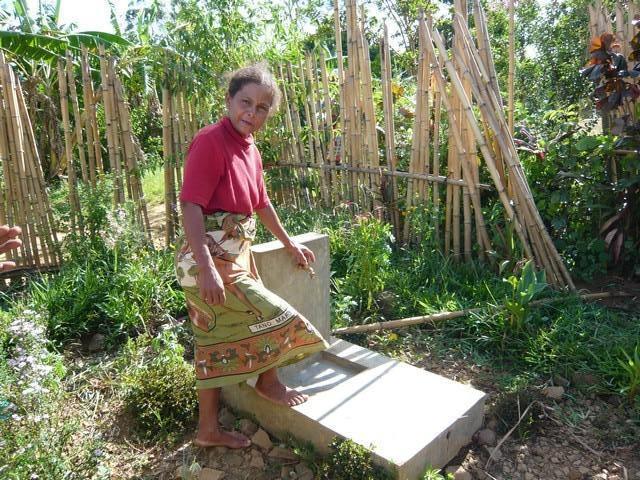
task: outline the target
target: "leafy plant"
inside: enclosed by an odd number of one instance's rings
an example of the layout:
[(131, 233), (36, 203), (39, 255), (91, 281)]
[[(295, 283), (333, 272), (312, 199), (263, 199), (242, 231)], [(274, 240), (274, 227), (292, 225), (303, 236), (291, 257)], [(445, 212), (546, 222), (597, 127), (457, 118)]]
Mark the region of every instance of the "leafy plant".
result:
[(626, 394), (629, 400), (635, 399), (640, 393), (640, 343), (635, 346), (635, 347), (631, 355), (623, 349), (620, 350), (625, 359), (617, 359), (624, 372), (624, 378), (621, 389), (622, 393)]
[(440, 469), (429, 467), (425, 472), (421, 480), (454, 480), (454, 474), (448, 473), (442, 474)]
[(134, 340), (130, 340), (125, 347), (121, 363), (122, 373), (120, 379), (125, 408), (134, 418), (139, 434), (144, 438), (150, 439), (167, 437), (174, 438), (182, 433), (187, 425), (193, 421), (197, 405), (195, 385), (195, 374), (193, 366), (184, 361), (184, 348), (177, 340), (175, 334), (167, 330), (154, 339), (145, 334)]
[(537, 272), (533, 262), (530, 260), (525, 263), (519, 278), (514, 275), (502, 280), (511, 286), (511, 296), (505, 300), (504, 306), (509, 315), (509, 327), (511, 331), (518, 332), (522, 331), (529, 304), (537, 294), (541, 292), (547, 287), (545, 270)]
[(390, 242), (392, 241), (391, 226), (369, 216), (360, 216), (348, 234), (348, 244), (346, 284), (346, 291), (353, 296), (361, 298), (365, 296), (367, 309), (371, 308), (375, 295), (383, 290), (389, 274), (391, 251)]

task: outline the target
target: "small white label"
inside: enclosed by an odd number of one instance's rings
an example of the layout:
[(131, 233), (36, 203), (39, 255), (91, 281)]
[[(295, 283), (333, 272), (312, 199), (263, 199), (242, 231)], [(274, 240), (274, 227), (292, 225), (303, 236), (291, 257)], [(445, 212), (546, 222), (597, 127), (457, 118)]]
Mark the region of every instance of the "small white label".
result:
[(283, 313), (272, 319), (258, 323), (250, 325), (248, 327), (252, 333), (256, 333), (265, 330), (278, 326), (285, 322), (298, 313), (291, 309), (286, 309)]

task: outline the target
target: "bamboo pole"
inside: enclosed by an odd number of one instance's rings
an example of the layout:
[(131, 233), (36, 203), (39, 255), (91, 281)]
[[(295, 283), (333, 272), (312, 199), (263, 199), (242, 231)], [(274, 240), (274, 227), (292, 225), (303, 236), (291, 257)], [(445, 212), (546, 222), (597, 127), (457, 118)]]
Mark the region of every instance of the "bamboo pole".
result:
[[(498, 108), (498, 104), (489, 91), (479, 87), (487, 83), (471, 82), (476, 97), (484, 99), (479, 106), (485, 120), (491, 124), (491, 128), (496, 132), (501, 149), (505, 152), (515, 194), (514, 198), (514, 206), (519, 210), (528, 229), (531, 246), (537, 255), (533, 257), (530, 250), (527, 254), (531, 258), (536, 258), (547, 271), (552, 283), (559, 285), (567, 285), (571, 290), (575, 288), (570, 276), (548, 234), (533, 200), (532, 195), (518, 159), (517, 153), (512, 137), (504, 133), (507, 129), (502, 110)], [(465, 23), (456, 17), (456, 21), (466, 40), (466, 45), (468, 49), (472, 48), (471, 36)], [(478, 79), (482, 78), (480, 66), (472, 61), (469, 73)], [(470, 120), (478, 142), (482, 135), (476, 124)], [(494, 162), (487, 148), (487, 153), (483, 152), (488, 165)], [(442, 41), (436, 31), (434, 37), (438, 46), (442, 45)], [(475, 55), (471, 54), (466, 57), (473, 61)], [(490, 173), (494, 174), (494, 170), (490, 169)], [(516, 224), (516, 232), (520, 235)], [(493, 108), (488, 108), (489, 103)], [(508, 215), (511, 209), (507, 209)]]
[[(330, 165), (336, 165), (336, 155), (334, 129), (334, 121), (332, 111), (332, 100), (330, 95), (329, 82), (324, 52), (321, 48), (319, 61), (321, 69), (324, 104), (324, 115), (326, 128), (327, 154), (328, 161), (324, 163)], [(340, 199), (340, 187), (335, 169), (330, 169), (330, 186), (329, 199), (332, 207), (336, 206)]]
[(16, 216), (19, 225), (22, 229), (25, 240), (23, 244), (26, 261), (30, 264), (34, 263), (39, 266), (40, 260), (36, 238), (36, 233), (32, 214), (34, 210), (32, 195), (29, 189), (29, 185), (25, 163), (27, 154), (24, 147), (24, 137), (23, 126), (19, 111), (16, 86), (18, 82), (12, 70), (2, 57), (0, 61), (3, 66), (5, 105), (8, 119), (7, 130), (9, 141), (10, 157), (12, 165), (13, 184), (16, 188), (14, 198), (18, 200), (16, 204)]
[[(291, 87), (289, 94), (290, 105), (294, 136), (297, 141), (296, 145), (299, 151), (299, 158), (305, 158), (304, 146), (302, 142), (302, 130), (300, 116), (297, 108), (296, 107), (299, 103), (296, 91), (294, 87), (295, 83), (295, 78), (292, 65), (289, 61), (287, 64), (287, 71), (289, 79), (288, 85)], [(299, 188), (295, 191), (299, 191), (301, 196), (301, 203), (304, 202), (308, 208), (312, 208), (311, 198), (307, 184), (305, 169), (301, 168), (298, 171), (299, 178), (297, 179), (305, 186), (301, 189)]]
[[(427, 323), (434, 323), (480, 313), (487, 310), (486, 306), (449, 312), (443, 312), (429, 315), (412, 317), (349, 327), (345, 327), (332, 330), (331, 335), (338, 335), (364, 333), (381, 330), (385, 330), (394, 329)], [(598, 293), (578, 295), (578, 298), (584, 301), (597, 300), (614, 297), (626, 297), (631, 295), (625, 292), (600, 292)], [(544, 306), (567, 301), (565, 297), (558, 298), (549, 298), (537, 300), (530, 302), (528, 306)], [(496, 308), (505, 308), (499, 306)]]
[[(403, 178), (411, 178), (417, 180), (423, 180), (432, 183), (455, 185), (463, 188), (467, 185), (463, 179), (454, 180), (444, 176), (437, 176), (429, 174), (422, 174), (399, 171), (390, 171), (383, 168), (374, 169), (370, 168), (354, 167), (347, 165), (326, 165), (322, 167), (308, 163), (280, 163), (272, 168), (285, 167), (323, 168), (329, 170), (334, 169), (340, 171), (352, 171), (358, 173), (368, 173), (366, 174), (380, 173), (384, 176)], [(492, 191), (493, 187), (487, 184), (476, 184), (477, 189)]]
[[(309, 135), (312, 140), (315, 164), (320, 165), (324, 165), (324, 157), (322, 151), (320, 140), (320, 135), (318, 123), (318, 116), (316, 108), (316, 94), (314, 86), (315, 82), (314, 67), (312, 70), (312, 62), (311, 54), (307, 54), (305, 60), (304, 70), (301, 62), (300, 69), (303, 86), (305, 83), (305, 75), (309, 85), (307, 92), (307, 102), (310, 118)], [(330, 207), (329, 197), (329, 193), (325, 171), (321, 169), (319, 177), (322, 203), (326, 207)]]
[(55, 224), (47, 193), (47, 189), (37, 147), (34, 133), (22, 90), (19, 82), (17, 82), (17, 96), (20, 112), (22, 116), (25, 127), (25, 136), (30, 156), (29, 167), (33, 181), (33, 189), (38, 206), (37, 214), (40, 222), (39, 233), (39, 237), (44, 244), (45, 263), (49, 265), (59, 264), (62, 260), (59, 243), (54, 225)]
[[(99, 139), (94, 137), (95, 108), (93, 89), (90, 73), (90, 67), (88, 59), (88, 51), (86, 46), (81, 45), (81, 69), (83, 88), (84, 115), (88, 149), (87, 148), (89, 173), (89, 179), (92, 186), (96, 187), (96, 170), (97, 158), (96, 151), (100, 151)], [(95, 129), (97, 132), (97, 127)]]
[(124, 194), (122, 182), (120, 156), (117, 129), (114, 123), (114, 110), (112, 81), (109, 79), (108, 70), (108, 66), (104, 46), (100, 43), (99, 48), (101, 79), (102, 99), (104, 107), (104, 111), (110, 168), (114, 176), (114, 205), (119, 205), (124, 203)]
[(85, 184), (89, 184), (89, 175), (84, 148), (84, 140), (82, 130), (82, 123), (79, 106), (75, 81), (75, 77), (73, 71), (73, 62), (70, 51), (66, 51), (66, 69), (69, 91), (74, 114), (74, 122), (77, 147), (82, 179)]
[(508, 66), (508, 126), (512, 136), (513, 135), (514, 129), (514, 88), (515, 66), (515, 0), (509, 0), (508, 7), (509, 26), (508, 30), (509, 34), (509, 40), (508, 55), (509, 59)]
[[(397, 168), (395, 137), (394, 115), (392, 82), (392, 71), (390, 53), (388, 29), (385, 21), (383, 25), (383, 35), (380, 40), (381, 74), (383, 101), (383, 111), (385, 122), (385, 155), (387, 167), (394, 173)], [(398, 193), (398, 187), (395, 176), (391, 176), (391, 186), (389, 193), (388, 203), (395, 236), (401, 244), (402, 242), (402, 232), (400, 226), (399, 210), (397, 205)]]
[(81, 215), (79, 198), (77, 194), (77, 184), (71, 144), (71, 135), (69, 121), (68, 94), (66, 77), (63, 65), (62, 60), (58, 60), (58, 75), (61, 110), (63, 122), (65, 153), (67, 160), (67, 168), (69, 188), (69, 198), (71, 213), (70, 219), (71, 223), (71, 231), (77, 233), (80, 231), (76, 228), (80, 227), (81, 231)]
[[(433, 82), (434, 100), (434, 127), (433, 136), (434, 140), (433, 153), (433, 176), (440, 176), (440, 127), (442, 107), (442, 93), (439, 89), (432, 75)], [(436, 243), (440, 243), (440, 195), (438, 182), (432, 185), (433, 197), (433, 210), (434, 214), (433, 225)]]
[(131, 198), (134, 202), (136, 206), (136, 214), (138, 223), (151, 242), (151, 229), (141, 179), (140, 171), (137, 164), (135, 148), (130, 123), (129, 109), (124, 96), (124, 90), (120, 81), (113, 71), (114, 77), (114, 83), (116, 103), (126, 162), (127, 174), (131, 187)]
[[(299, 151), (296, 142), (297, 137), (295, 133), (291, 111), (292, 106), (288, 97), (288, 82), (286, 81), (284, 71), (282, 65), (279, 65), (279, 74), (281, 83), (283, 99), (285, 106), (285, 126), (289, 133), (288, 140), (285, 150), (289, 157), (293, 159), (295, 163), (299, 163), (303, 160), (299, 156)], [(292, 202), (292, 203), (297, 210), (298, 207), (298, 196), (295, 194), (298, 190), (294, 182), (295, 170), (289, 169), (291, 182), (288, 188)], [(295, 138), (292, 142), (291, 138)]]
[(164, 85), (162, 91), (162, 107), (163, 129), (163, 144), (165, 197), (164, 199), (165, 207), (165, 242), (166, 246), (170, 246), (175, 240), (175, 230), (177, 226), (174, 222), (175, 198), (175, 186), (173, 162), (173, 147), (171, 127), (171, 96), (167, 85)]

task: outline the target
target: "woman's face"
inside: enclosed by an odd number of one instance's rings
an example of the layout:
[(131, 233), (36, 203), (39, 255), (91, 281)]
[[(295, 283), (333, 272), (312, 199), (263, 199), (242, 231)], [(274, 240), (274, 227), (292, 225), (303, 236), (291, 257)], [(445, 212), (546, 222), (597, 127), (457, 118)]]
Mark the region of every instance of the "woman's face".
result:
[(271, 91), (265, 86), (254, 83), (247, 83), (231, 98), (228, 94), (226, 100), (229, 119), (236, 130), (243, 136), (247, 136), (254, 133), (262, 127), (269, 114), (273, 98)]

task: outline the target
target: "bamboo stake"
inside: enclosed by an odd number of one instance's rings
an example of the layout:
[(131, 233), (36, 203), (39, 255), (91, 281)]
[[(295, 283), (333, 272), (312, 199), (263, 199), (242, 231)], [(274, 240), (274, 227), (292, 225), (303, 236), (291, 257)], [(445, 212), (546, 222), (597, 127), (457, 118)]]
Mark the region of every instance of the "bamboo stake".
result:
[(119, 205), (124, 203), (124, 195), (121, 175), (119, 147), (117, 132), (113, 121), (114, 117), (114, 111), (112, 83), (108, 77), (108, 66), (104, 47), (101, 43), (99, 46), (102, 98), (104, 109), (109, 161), (111, 169), (114, 175), (114, 205)]
[[(332, 330), (331, 335), (338, 335), (373, 332), (371, 331), (394, 329), (431, 322), (434, 323), (446, 320), (449, 320), (473, 314), (477, 314), (487, 310), (486, 307), (480, 307), (449, 312), (443, 312), (429, 315), (412, 317), (349, 327), (345, 327)], [(598, 292), (598, 293), (578, 295), (578, 298), (584, 301), (599, 300), (606, 298), (632, 296), (628, 293), (624, 292)], [(535, 300), (529, 303), (529, 306), (544, 306), (567, 301), (566, 297), (550, 298)], [(496, 308), (505, 308), (499, 306)]]
[(175, 228), (173, 211), (176, 209), (175, 200), (175, 187), (173, 161), (173, 146), (171, 128), (171, 99), (168, 87), (165, 85), (162, 90), (162, 106), (163, 128), (163, 145), (164, 167), (165, 199), (165, 242), (166, 246), (170, 246), (175, 240)]
[(81, 226), (80, 215), (80, 207), (79, 198), (77, 194), (77, 184), (71, 144), (71, 137), (69, 119), (67, 84), (65, 72), (63, 66), (62, 60), (58, 60), (58, 75), (61, 109), (63, 121), (64, 140), (65, 144), (65, 153), (67, 160), (67, 168), (69, 187), (69, 199), (71, 211), (71, 231), (77, 233), (77, 227)]
[[(440, 128), (442, 104), (442, 100), (441, 99), (442, 93), (437, 86), (434, 78), (433, 92), (434, 90), (434, 129), (433, 136), (434, 140), (433, 153), (433, 172), (434, 176), (440, 176)], [(440, 201), (439, 186), (437, 182), (432, 185), (433, 195), (433, 208), (434, 216), (433, 225), (436, 242), (439, 243), (440, 239), (440, 223), (439, 219)]]
[(9, 65), (5, 63), (4, 57), (0, 57), (0, 62), (3, 66), (5, 105), (8, 119), (7, 130), (9, 141), (10, 156), (12, 165), (13, 184), (16, 188), (14, 198), (18, 200), (16, 204), (16, 217), (25, 237), (23, 244), (26, 261), (30, 264), (40, 265), (36, 236), (31, 214), (33, 210), (32, 198), (28, 186), (28, 180), (26, 175), (25, 160), (26, 153), (24, 147), (23, 129), (18, 107), (16, 85), (18, 81)]
[[(394, 112), (393, 103), (392, 80), (392, 72), (390, 54), (388, 29), (385, 21), (383, 25), (383, 35), (380, 40), (380, 50), (382, 74), (381, 75), (383, 100), (383, 110), (385, 122), (385, 151), (387, 167), (394, 173), (397, 167), (395, 139)], [(394, 176), (391, 176), (391, 185), (388, 202), (390, 210), (390, 215), (394, 228), (394, 233), (399, 242), (402, 243), (399, 214), (397, 205), (398, 191), (397, 183)]]
[(50, 265), (59, 264), (62, 260), (62, 256), (59, 248), (59, 244), (56, 231), (53, 227), (54, 223), (53, 215), (47, 194), (47, 190), (34, 134), (28, 111), (21, 88), (19, 81), (17, 84), (17, 97), (20, 111), (23, 118), (23, 123), (26, 127), (25, 132), (27, 144), (29, 148), (30, 159), (29, 166), (33, 180), (33, 189), (38, 205), (38, 217), (40, 221), (40, 231), (39, 235), (41, 242), (44, 241), (44, 247), (45, 263)]
[(100, 144), (94, 136), (95, 106), (93, 96), (93, 88), (90, 75), (87, 46), (81, 45), (81, 69), (83, 85), (84, 114), (85, 120), (85, 129), (87, 137), (88, 152), (89, 178), (92, 186), (96, 187), (96, 168), (97, 158), (96, 151), (100, 151)]
[[(304, 71), (306, 71), (306, 75), (309, 86), (307, 98), (307, 102), (311, 121), (310, 124), (309, 134), (312, 139), (314, 154), (315, 164), (320, 165), (324, 165), (324, 159), (320, 142), (320, 136), (317, 117), (316, 104), (316, 93), (314, 90), (315, 83), (311, 55), (307, 54), (305, 60), (305, 65), (306, 69), (302, 70), (303, 66), (301, 63), (301, 75), (303, 86), (305, 78)], [(325, 174), (325, 170), (321, 170), (319, 176), (322, 202), (325, 207), (329, 207), (330, 203), (329, 198), (329, 192), (327, 184), (327, 180)]]
[[(334, 123), (332, 111), (332, 102), (330, 94), (329, 83), (326, 65), (326, 61), (323, 50), (321, 48), (319, 61), (321, 69), (325, 114), (326, 135), (328, 147), (327, 152), (328, 162), (324, 162), (330, 165), (336, 165), (336, 157), (335, 140), (333, 127)], [(335, 170), (330, 168), (330, 192), (329, 199), (332, 207), (338, 204), (340, 196), (340, 187)]]
[(73, 72), (73, 63), (71, 54), (68, 50), (66, 53), (66, 70), (70, 96), (74, 113), (74, 123), (79, 162), (80, 163), (82, 179), (84, 183), (89, 183), (89, 175), (84, 148), (84, 140), (82, 130), (82, 124), (78, 101), (74, 75)]
[(508, 57), (509, 57), (508, 72), (508, 125), (511, 135), (513, 135), (514, 129), (514, 88), (515, 66), (515, 5), (514, 7), (515, 0), (509, 0), (508, 8), (509, 24), (509, 40)]
[[(517, 153), (511, 137), (507, 135), (497, 135), (503, 151), (509, 152), (506, 157), (510, 172), (510, 176), (514, 179), (515, 200), (514, 204), (518, 207), (518, 202), (522, 201), (521, 209), (523, 217), (529, 229), (533, 249), (538, 253), (537, 260), (541, 262), (553, 282), (555, 275), (558, 285), (565, 285), (574, 290), (573, 283), (549, 236), (537, 210), (520, 164), (517, 159)], [(490, 123), (495, 132), (504, 132), (506, 125), (502, 112), (497, 106), (496, 100), (491, 97), (491, 92), (479, 88), (477, 82), (471, 82), (474, 89), (474, 94), (480, 98), (484, 96), (493, 106), (493, 110), (488, 110), (486, 101), (479, 104), (484, 120)], [(465, 24), (457, 17), (455, 18), (466, 40), (467, 48), (471, 48), (470, 34)], [(480, 67), (472, 62), (471, 75), (480, 76)], [(476, 137), (481, 134), (477, 125), (471, 122)], [(436, 42), (442, 43), (441, 39), (436, 35)], [(468, 59), (473, 59), (474, 55), (469, 55)], [(492, 163), (493, 159), (489, 157), (488, 162)], [(542, 245), (536, 244), (542, 241)]]
[[(384, 176), (403, 178), (411, 178), (417, 180), (423, 180), (432, 183), (446, 184), (466, 187), (467, 185), (463, 179), (454, 180), (444, 176), (437, 176), (429, 174), (422, 174), (397, 171), (392, 172), (383, 168), (376, 169), (370, 168), (353, 167), (346, 165), (342, 165), (330, 166), (332, 165), (319, 166), (307, 163), (280, 163), (273, 168), (282, 167), (294, 167), (315, 168), (334, 169), (340, 171), (352, 171), (358, 173), (368, 173), (366, 174), (380, 173)], [(493, 190), (492, 186), (485, 184), (476, 184), (477, 189), (488, 190)]]
[(148, 239), (151, 240), (151, 230), (140, 174), (136, 160), (136, 153), (130, 124), (129, 111), (124, 95), (124, 90), (118, 77), (114, 75), (114, 82), (117, 110), (122, 136), (127, 169), (127, 175), (130, 180), (132, 197), (131, 198), (134, 202), (136, 206), (136, 212), (139, 225), (147, 235)]

